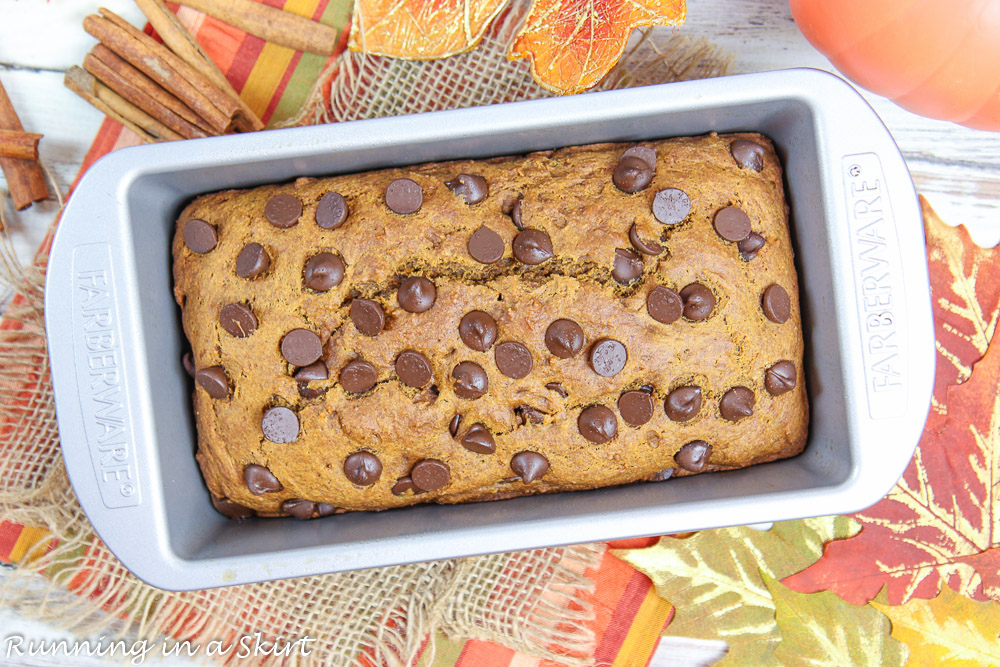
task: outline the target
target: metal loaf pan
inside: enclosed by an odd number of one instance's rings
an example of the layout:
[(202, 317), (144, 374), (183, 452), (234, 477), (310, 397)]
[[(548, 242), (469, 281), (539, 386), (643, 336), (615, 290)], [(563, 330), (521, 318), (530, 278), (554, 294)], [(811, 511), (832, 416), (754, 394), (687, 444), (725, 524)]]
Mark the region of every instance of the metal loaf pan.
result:
[[(67, 471), (86, 514), (110, 549), (141, 579), (164, 589), (186, 590), (453, 557), (848, 512), (871, 505), (890, 489), (912, 456), (929, 408), (935, 357), (923, 230), (917, 200), (906, 166), (890, 134), (862, 97), (843, 80), (815, 70), (787, 70), (495, 106), (128, 148), (106, 156), (87, 172), (65, 210), (52, 250), (46, 289), (46, 318), (60, 434)], [(213, 511), (194, 457), (196, 445), (189, 380), (179, 364), (184, 347), (179, 310), (172, 298), (170, 243), (177, 214), (190, 198), (209, 191), (429, 161), (514, 154), (569, 145), (710, 133), (757, 130), (774, 140), (784, 164), (800, 283), (806, 341), (806, 381), (811, 403), (810, 437), (803, 455), (741, 470), (645, 484), (456, 506), (421, 506), (378, 513), (352, 513), (315, 521), (255, 519), (236, 524)]]

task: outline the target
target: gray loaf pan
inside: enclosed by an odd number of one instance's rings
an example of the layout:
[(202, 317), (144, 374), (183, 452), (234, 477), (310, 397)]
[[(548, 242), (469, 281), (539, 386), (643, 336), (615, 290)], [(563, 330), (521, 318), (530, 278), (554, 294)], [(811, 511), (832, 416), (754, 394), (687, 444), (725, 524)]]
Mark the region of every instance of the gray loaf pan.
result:
[[(66, 467), (80, 503), (102, 539), (129, 570), (147, 582), (163, 589), (186, 590), (455, 557), (850, 512), (866, 507), (888, 492), (909, 462), (929, 409), (935, 354), (923, 229), (915, 191), (899, 150), (877, 115), (853, 88), (833, 75), (811, 70), (786, 70), (486, 107), (125, 148), (103, 158), (85, 174), (63, 214), (52, 249), (46, 288), (46, 321), (60, 434)], [(172, 291), (170, 244), (177, 215), (192, 197), (210, 191), (430, 161), (515, 154), (570, 145), (711, 133), (757, 130), (774, 140), (785, 168), (806, 338), (806, 382), (812, 412), (808, 443), (802, 455), (769, 464), (654, 483), (451, 506), (426, 505), (382, 512), (355, 512), (317, 520), (261, 519), (233, 522), (214, 512), (195, 459), (196, 435), (191, 402), (192, 383), (179, 362), (186, 345)]]

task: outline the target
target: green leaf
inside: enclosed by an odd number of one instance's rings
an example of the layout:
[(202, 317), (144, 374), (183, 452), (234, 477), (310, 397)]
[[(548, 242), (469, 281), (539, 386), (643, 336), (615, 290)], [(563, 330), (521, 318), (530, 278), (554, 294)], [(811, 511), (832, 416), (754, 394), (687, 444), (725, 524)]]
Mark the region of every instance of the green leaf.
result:
[(845, 602), (831, 592), (803, 594), (791, 590), (772, 577), (764, 575), (764, 582), (770, 592), (776, 607), (776, 619), (782, 640), (773, 655), (782, 665), (807, 665), (819, 667), (900, 667), (906, 662), (908, 651), (906, 645), (891, 636), (890, 619), (872, 605), (858, 606)]

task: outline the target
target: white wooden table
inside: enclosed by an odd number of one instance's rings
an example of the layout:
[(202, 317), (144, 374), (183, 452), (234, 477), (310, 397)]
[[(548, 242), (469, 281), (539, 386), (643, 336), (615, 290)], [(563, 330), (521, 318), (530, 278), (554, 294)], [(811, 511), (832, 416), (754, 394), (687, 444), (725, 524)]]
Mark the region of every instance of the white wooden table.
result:
[[(81, 27), (83, 17), (105, 5), (136, 25), (142, 25), (142, 15), (130, 0), (0, 0), (0, 77), (28, 131), (42, 133), (41, 154), (65, 192), (72, 181), (103, 117), (62, 85), (63, 72), (72, 65), (80, 63), (94, 41)], [(879, 96), (865, 94), (898, 141), (917, 186), (947, 223), (966, 225), (979, 245), (995, 246), (1000, 238), (1000, 134), (976, 131), (910, 114)], [(795, 67), (814, 67), (833, 71), (829, 62), (806, 42), (794, 25), (785, 0), (689, 0), (688, 17), (683, 33), (707, 38), (736, 56), (734, 71), (746, 72)], [(29, 262), (57, 210), (54, 202), (38, 203), (26, 212), (16, 213), (8, 200), (5, 205), (10, 237), (22, 261)], [(720, 654), (718, 644), (670, 641), (654, 658), (654, 666), (707, 664)], [(0, 611), (1, 637), (19, 631), (28, 636), (65, 636), (53, 629), (26, 622), (9, 611)], [(14, 663), (0, 653), (1, 664), (54, 665), (64, 661), (37, 658)], [(149, 662), (143, 664), (192, 664), (187, 662)], [(74, 664), (105, 664), (80, 660)], [(0, 188), (7, 187), (0, 177)]]

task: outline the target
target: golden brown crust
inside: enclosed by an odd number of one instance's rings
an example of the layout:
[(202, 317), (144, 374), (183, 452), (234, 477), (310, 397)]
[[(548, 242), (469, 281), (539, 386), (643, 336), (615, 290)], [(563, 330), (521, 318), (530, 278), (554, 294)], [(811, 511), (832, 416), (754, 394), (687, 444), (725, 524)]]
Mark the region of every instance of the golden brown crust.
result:
[[(613, 485), (647, 479), (664, 468), (677, 467), (673, 456), (687, 441), (704, 440), (713, 446), (708, 470), (743, 466), (794, 455), (805, 445), (808, 420), (798, 290), (779, 160), (765, 137), (745, 134), (644, 142), (659, 151), (653, 184), (637, 194), (624, 194), (610, 180), (625, 144), (582, 146), (518, 157), (421, 165), (204, 195), (182, 212), (173, 244), (175, 292), (197, 368), (223, 365), (233, 387), (229, 399), (213, 399), (197, 385), (193, 397), (199, 436), (198, 459), (211, 492), (266, 514), (279, 513), (282, 500), (302, 498), (352, 510), (382, 509), (422, 502), (462, 502)], [(520, 341), (530, 350), (534, 367), (518, 381), (498, 372), (493, 353), (470, 350), (457, 335), (460, 318), (474, 308), (489, 312), (500, 326), (497, 342)], [(278, 347), (283, 335), (296, 327), (318, 332), (331, 377), (308, 385), (327, 389), (320, 398), (303, 398)], [(708, 320), (660, 324), (647, 315), (646, 296), (658, 284), (679, 290), (693, 281), (710, 287), (719, 301)], [(513, 260), (510, 243), (518, 231), (502, 210), (504, 199), (522, 193), (523, 224), (549, 233), (556, 258), (534, 267)], [(736, 244), (722, 239), (711, 224), (715, 212), (731, 204), (741, 207), (767, 242), (752, 261), (742, 260)], [(634, 222), (643, 239), (658, 240), (667, 250), (657, 257), (645, 256), (643, 278), (626, 288), (611, 278), (616, 248), (631, 248), (627, 232)], [(419, 459), (443, 460), (451, 470), (450, 484), (430, 493), (393, 495), (391, 488)], [(302, 287), (303, 264), (321, 250), (340, 254), (347, 268), (341, 285), (318, 294)], [(394, 371), (394, 359), (407, 348), (422, 352), (431, 362), (437, 395), (402, 385)], [(562, 360), (549, 353), (543, 339), (549, 323), (563, 317), (577, 321), (587, 337), (583, 352)], [(612, 408), (618, 419), (618, 436), (600, 446), (582, 438), (576, 422), (581, 409), (597, 403)], [(622, 341), (629, 352), (625, 369), (610, 379), (597, 375), (586, 362), (588, 346), (604, 336)], [(432, 309), (418, 315), (400, 309), (395, 296), (400, 280), (413, 275), (425, 275), (436, 284), (437, 297)], [(665, 228), (650, 213), (654, 193), (668, 187), (684, 189), (692, 201), (691, 215), (681, 224)], [(276, 444), (262, 437), (262, 411), (276, 404), (294, 409), (302, 426), (295, 443)], [(662, 405), (669, 390), (691, 382), (702, 386), (705, 401), (696, 419), (682, 423), (669, 420)], [(621, 392), (652, 385), (654, 417), (642, 427), (627, 426), (615, 405)], [(489, 393), (475, 401), (456, 396), (450, 375), (457, 362), (478, 362), (489, 375)], [(423, 208), (405, 217), (388, 209), (383, 198), (387, 184), (404, 176), (423, 186)], [(360, 334), (347, 315), (352, 297), (375, 299), (386, 311), (386, 330), (374, 338)], [(447, 429), (455, 413), (464, 415), (460, 432), (480, 421), (494, 434), (496, 453), (483, 455), (463, 448)], [(493, 266), (474, 262), (467, 249), (468, 237), (483, 224), (498, 233), (505, 243), (504, 258)], [(379, 384), (359, 396), (346, 393), (336, 381), (341, 367), (356, 357), (374, 364)], [(219, 325), (219, 308), (232, 301), (250, 305), (260, 325), (246, 338), (234, 338)], [(379, 480), (369, 487), (352, 484), (342, 471), (345, 457), (360, 450), (377, 455), (383, 467)], [(722, 419), (718, 408), (722, 395), (737, 384), (751, 388), (757, 398), (753, 416), (735, 422)], [(264, 218), (265, 203), (276, 193), (294, 193), (304, 208), (297, 224), (284, 230)], [(344, 195), (351, 213), (339, 229), (321, 229), (314, 220), (317, 201), (330, 190)], [(251, 240), (266, 247), (271, 265), (264, 275), (249, 281), (234, 272), (236, 256)], [(180, 230), (190, 218), (202, 218), (218, 228), (218, 245), (206, 254), (187, 249)], [(489, 184), (489, 197), (470, 207), (444, 184), (459, 173), (481, 174)], [(764, 289), (774, 282), (784, 287), (791, 300), (791, 319), (780, 325), (765, 318), (759, 302)], [(546, 475), (529, 485), (519, 481), (508, 464), (520, 451), (539, 451), (551, 465)], [(765, 391), (764, 370), (781, 359), (795, 363), (799, 386), (775, 397)], [(764, 170), (740, 169), (730, 154), (730, 143), (740, 137), (764, 145)], [(283, 486), (283, 491), (251, 495), (242, 472), (251, 463), (267, 466)], [(520, 424), (514, 409), (525, 404), (545, 414), (543, 424)], [(563, 398), (545, 384), (559, 381), (569, 396)]]

